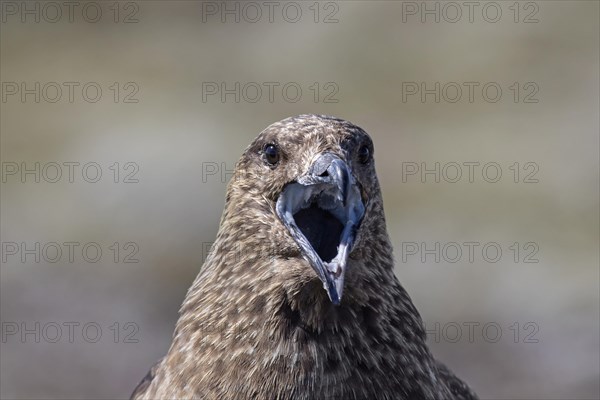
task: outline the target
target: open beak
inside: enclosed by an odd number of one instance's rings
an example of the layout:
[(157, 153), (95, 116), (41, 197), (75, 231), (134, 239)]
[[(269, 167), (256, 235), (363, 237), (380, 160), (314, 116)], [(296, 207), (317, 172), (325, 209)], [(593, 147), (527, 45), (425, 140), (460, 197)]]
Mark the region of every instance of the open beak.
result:
[(353, 246), (357, 230), (363, 217), (365, 210), (357, 184), (347, 164), (339, 157), (331, 153), (323, 153), (314, 161), (307, 174), (286, 186), (277, 200), (276, 210), (279, 217), (299, 246), (303, 255), (308, 261), (321, 280), (330, 299), (337, 306), (340, 302), (343, 294), (344, 276), (347, 268), (348, 258)]

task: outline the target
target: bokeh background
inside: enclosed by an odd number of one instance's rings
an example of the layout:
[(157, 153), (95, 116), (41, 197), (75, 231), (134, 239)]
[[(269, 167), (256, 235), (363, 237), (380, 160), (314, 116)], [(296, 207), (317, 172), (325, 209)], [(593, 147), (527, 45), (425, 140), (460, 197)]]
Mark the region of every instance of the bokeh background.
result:
[[(375, 140), (377, 169), (384, 197), (389, 232), (395, 247), (396, 273), (423, 315), (434, 353), (456, 371), (485, 399), (599, 399), (599, 3), (595, 1), (476, 2), (471, 21), (466, 7), (437, 2), (356, 1), (276, 3), (270, 22), (267, 6), (258, 1), (263, 15), (257, 20), (256, 9), (237, 2), (157, 1), (79, 3), (70, 22), (66, 5), (60, 17), (42, 2), (2, 2), (0, 27), (2, 99), (0, 114), (2, 171), (1, 200), (1, 398), (126, 398), (152, 364), (167, 352), (179, 307), (216, 234), (230, 172), (246, 145), (268, 124), (288, 116), (304, 113), (334, 114), (362, 126)], [(439, 103), (432, 95), (409, 95), (412, 83), (432, 89), (440, 82)], [(240, 82), (240, 99), (206, 91), (224, 84), (230, 89)], [(503, 176), (494, 184), (495, 170), (481, 171), (486, 163), (498, 163)], [(439, 162), (440, 180), (419, 174), (423, 168), (434, 169)], [(33, 169), (39, 162), (40, 182), (32, 175), (21, 176), (22, 167)], [(479, 243), (470, 262), (465, 242)], [(469, 183), (467, 162), (479, 162)], [(462, 178), (453, 182), (455, 162), (462, 167)], [(466, 82), (478, 83), (469, 102)], [(62, 176), (56, 183), (54, 162), (62, 166)], [(454, 263), (454, 242), (464, 251)], [(77, 242), (70, 261), (66, 242)], [(462, 97), (454, 103), (456, 85), (463, 88)], [(495, 85), (502, 89), (502, 96), (493, 103)], [(22, 83), (34, 93), (21, 98)], [(66, 82), (75, 82), (72, 103)], [(76, 162), (72, 183), (67, 162)], [(272, 102), (265, 81), (275, 85)], [(486, 257), (481, 252), (485, 243), (493, 243)], [(35, 98), (35, 82), (40, 82), (39, 103)], [(255, 100), (257, 85), (263, 88), (262, 98)], [(95, 184), (94, 179), (97, 165), (103, 174)], [(484, 98), (482, 86), (494, 82)], [(56, 99), (56, 85), (62, 87), (62, 98)], [(301, 87), (302, 95), (295, 101), (295, 87)], [(103, 94), (92, 103), (98, 85)], [(84, 178), (81, 166), (92, 163)], [(436, 249), (439, 261), (425, 249)], [(96, 246), (103, 252), (94, 263)], [(493, 245), (503, 249), (496, 258)], [(235, 13), (220, 15), (225, 7)], [(59, 257), (54, 242), (63, 250)]]

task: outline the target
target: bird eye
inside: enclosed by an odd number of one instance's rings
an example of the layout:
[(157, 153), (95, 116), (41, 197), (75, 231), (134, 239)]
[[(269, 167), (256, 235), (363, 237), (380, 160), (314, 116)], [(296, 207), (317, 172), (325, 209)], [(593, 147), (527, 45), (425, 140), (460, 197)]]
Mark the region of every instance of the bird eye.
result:
[(271, 165), (274, 165), (278, 163), (280, 158), (279, 150), (276, 145), (272, 144), (267, 144), (264, 149), (264, 156), (267, 163)]
[(371, 159), (371, 151), (369, 147), (370, 146), (364, 145), (359, 148), (358, 154), (359, 162), (363, 164), (367, 164)]

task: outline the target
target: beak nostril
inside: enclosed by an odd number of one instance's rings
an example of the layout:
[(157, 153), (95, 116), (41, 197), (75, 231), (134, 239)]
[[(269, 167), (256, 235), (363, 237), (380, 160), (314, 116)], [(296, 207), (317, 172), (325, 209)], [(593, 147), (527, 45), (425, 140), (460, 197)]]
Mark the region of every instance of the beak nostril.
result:
[(329, 175), (328, 171), (326, 170), (318, 176), (323, 177), (328, 177)]

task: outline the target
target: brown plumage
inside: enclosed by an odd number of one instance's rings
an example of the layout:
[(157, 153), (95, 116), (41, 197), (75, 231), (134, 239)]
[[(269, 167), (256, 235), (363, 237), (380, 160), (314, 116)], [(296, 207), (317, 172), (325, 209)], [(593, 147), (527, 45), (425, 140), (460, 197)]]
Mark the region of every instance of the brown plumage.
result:
[(246, 150), (236, 166), (236, 173), (228, 186), (225, 207), (217, 237), (210, 254), (184, 300), (169, 353), (153, 368), (131, 396), (136, 399), (177, 398), (229, 399), (476, 399), (475, 394), (443, 365), (435, 360), (427, 347), (423, 323), (411, 300), (394, 275), (392, 249), (386, 230), (382, 199), (372, 157), (373, 145), (367, 133), (347, 121), (325, 116), (304, 115), (280, 121), (266, 128)]

